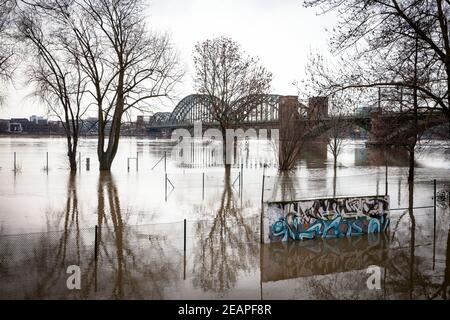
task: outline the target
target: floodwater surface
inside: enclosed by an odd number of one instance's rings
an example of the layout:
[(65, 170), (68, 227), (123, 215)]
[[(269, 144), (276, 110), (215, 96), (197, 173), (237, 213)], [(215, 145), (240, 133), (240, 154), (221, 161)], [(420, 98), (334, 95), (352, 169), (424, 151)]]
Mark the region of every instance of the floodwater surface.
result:
[[(96, 139), (82, 139), (80, 143), (80, 171), (70, 175), (65, 154), (65, 140), (60, 138), (0, 137), (0, 299), (342, 299), (448, 299), (450, 280), (449, 193), (450, 187), (450, 160), (448, 144), (437, 142), (418, 151), (414, 183), (408, 183), (408, 155), (400, 149), (387, 152), (365, 147), (364, 141), (346, 141), (336, 171), (324, 143), (311, 144), (304, 149), (296, 170), (290, 174), (278, 175), (274, 153), (269, 143), (250, 141), (228, 173), (220, 166), (206, 145), (192, 145), (193, 155), (181, 157), (171, 141), (142, 138), (123, 138), (111, 174), (99, 173), (96, 157)], [(338, 239), (324, 239), (263, 245), (259, 244), (261, 202), (332, 196), (360, 196), (383, 195), (387, 192), (390, 198), (391, 222), (389, 233)], [(74, 265), (81, 268), (81, 289), (72, 291), (67, 286), (67, 268)], [(368, 288), (367, 281), (373, 266), (380, 272), (380, 288)], [(434, 179), (437, 187), (436, 212), (434, 208)], [(89, 157), (89, 172), (86, 166)]]

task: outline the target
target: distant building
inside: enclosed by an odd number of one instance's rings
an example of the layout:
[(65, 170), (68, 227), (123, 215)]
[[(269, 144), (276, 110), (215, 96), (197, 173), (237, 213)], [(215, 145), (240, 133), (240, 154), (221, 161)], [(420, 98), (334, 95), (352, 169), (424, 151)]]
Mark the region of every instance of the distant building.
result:
[(30, 118), (30, 122), (35, 124), (46, 125), (47, 125), (47, 119), (44, 118), (40, 116), (32, 115)]
[(30, 122), (28, 119), (24, 118), (11, 118), (10, 123), (10, 132), (15, 133), (27, 132), (30, 126)]
[(0, 133), (5, 133), (10, 132), (10, 120), (2, 119), (0, 119)]

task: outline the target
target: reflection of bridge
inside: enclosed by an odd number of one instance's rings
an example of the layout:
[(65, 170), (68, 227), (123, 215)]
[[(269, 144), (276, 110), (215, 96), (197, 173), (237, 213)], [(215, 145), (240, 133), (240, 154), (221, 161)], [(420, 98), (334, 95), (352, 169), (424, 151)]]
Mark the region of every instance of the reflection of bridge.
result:
[[(318, 97), (310, 98), (307, 106), (299, 102), (297, 96), (267, 95), (260, 98), (259, 104), (248, 113), (239, 124), (233, 126), (237, 128), (272, 129), (282, 129), (287, 123), (286, 119), (295, 119), (300, 123), (308, 123), (309, 137), (319, 136), (329, 130), (336, 117), (328, 113), (328, 99), (324, 97)], [(153, 115), (148, 124), (147, 128), (150, 133), (164, 133), (169, 134), (174, 130), (179, 128), (192, 129), (195, 122), (201, 122), (205, 130), (209, 127), (213, 127), (217, 125), (211, 112), (213, 108), (207, 96), (196, 94), (188, 96), (181, 100), (172, 112), (159, 112)], [(362, 128), (367, 131), (379, 136), (381, 127), (389, 128), (389, 140), (393, 141), (398, 136), (411, 135), (411, 129), (407, 123), (411, 123), (412, 115), (407, 115), (394, 112), (387, 113), (373, 112), (371, 113), (356, 113), (344, 117), (340, 116), (338, 121)], [(430, 116), (426, 114), (419, 116), (419, 124), (422, 130), (445, 123), (446, 119), (441, 113)], [(238, 112), (241, 107), (238, 102), (229, 108), (233, 112)], [(381, 140), (378, 138), (372, 137), (373, 140)], [(291, 113), (296, 113), (293, 118)]]

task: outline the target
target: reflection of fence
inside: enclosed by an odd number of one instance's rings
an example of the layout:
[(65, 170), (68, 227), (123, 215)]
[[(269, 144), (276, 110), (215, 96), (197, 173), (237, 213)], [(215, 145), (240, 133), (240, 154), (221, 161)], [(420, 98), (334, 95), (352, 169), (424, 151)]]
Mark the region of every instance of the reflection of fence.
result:
[[(79, 228), (76, 223), (67, 223), (67, 230), (50, 232), (10, 235), (0, 235), (0, 299), (14, 299), (29, 298), (41, 299), (56, 298), (134, 298), (159, 299), (164, 298), (176, 289), (180, 281), (187, 278), (210, 277), (210, 272), (197, 270), (202, 263), (198, 257), (208, 255), (227, 242), (226, 256), (220, 257), (224, 261), (233, 259), (240, 264), (242, 258), (238, 253), (258, 244), (253, 235), (260, 232), (254, 218), (243, 219), (240, 223), (250, 228), (244, 227), (232, 219), (221, 219), (175, 222), (133, 226), (124, 224), (112, 216), (96, 228)], [(66, 272), (69, 265), (79, 266), (81, 270), (81, 291), (69, 291), (66, 286), (66, 281), (69, 276)], [(219, 224), (226, 227), (232, 238), (224, 239), (214, 228)], [(253, 251), (252, 259), (259, 256)], [(212, 290), (203, 286), (203, 290)], [(233, 267), (238, 265), (233, 261)]]
[[(263, 290), (268, 295), (287, 290), (286, 282), (278, 280), (305, 278), (323, 275), (336, 276), (345, 273), (353, 277), (352, 271), (363, 270), (369, 265), (374, 264), (384, 268), (410, 252), (409, 242), (411, 237), (408, 215), (394, 218), (390, 233), (381, 233), (349, 238), (318, 239), (309, 241), (259, 245), (259, 216), (238, 220), (217, 215), (214, 219), (140, 225), (127, 225), (125, 217), (116, 216), (112, 212), (106, 214), (105, 219), (98, 227), (97, 242), (95, 228), (78, 228), (77, 220), (70, 220), (65, 230), (60, 231), (14, 235), (0, 235), (0, 298), (5, 299), (33, 298), (38, 299), (126, 299), (143, 298), (147, 299), (212, 298), (217, 292), (222, 298), (231, 297), (235, 288), (247, 290), (258, 285), (260, 270), (262, 282), (275, 281)], [(414, 213), (417, 226), (414, 245), (418, 262), (425, 263), (422, 267), (431, 267), (431, 244), (430, 229), (426, 227), (432, 210), (421, 209)], [(436, 268), (432, 275), (438, 279), (444, 273), (446, 256), (447, 223), (441, 223), (445, 230), (440, 229), (436, 238)], [(66, 284), (68, 278), (67, 269), (71, 265), (81, 266), (81, 290), (68, 290)], [(346, 281), (347, 286), (357, 288), (358, 284)], [(255, 290), (254, 299), (259, 298), (259, 290)], [(388, 274), (392, 275), (395, 270), (390, 269)], [(302, 288), (306, 288), (304, 282), (300, 282)]]

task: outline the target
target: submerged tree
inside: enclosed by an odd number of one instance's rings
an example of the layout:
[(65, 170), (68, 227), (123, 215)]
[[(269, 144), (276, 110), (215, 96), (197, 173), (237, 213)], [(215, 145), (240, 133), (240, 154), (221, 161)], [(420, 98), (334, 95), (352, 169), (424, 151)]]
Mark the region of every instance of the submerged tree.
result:
[(299, 159), (307, 138), (308, 130), (311, 126), (312, 121), (308, 117), (307, 108), (296, 99), (289, 104), (285, 104), (285, 109), (280, 111), (280, 122), (283, 123), (280, 130), (279, 144), (278, 145), (279, 150), (275, 150), (278, 152), (279, 171), (285, 173), (294, 170)]
[(34, 94), (40, 98), (49, 109), (51, 114), (59, 118), (63, 126), (67, 141), (67, 153), (69, 160), (70, 168), (72, 172), (77, 170), (77, 150), (81, 119), (86, 109), (83, 105), (83, 99), (87, 83), (78, 60), (65, 50), (62, 40), (65, 36), (64, 31), (57, 26), (53, 27), (47, 16), (43, 15), (33, 7), (29, 6), (21, 9), (18, 14), (17, 25), (17, 38), (24, 43), (27, 51), (33, 58), (28, 68), (27, 77), (29, 82), (35, 86)]
[(169, 95), (182, 75), (179, 69), (177, 55), (170, 42), (168, 36), (151, 33), (147, 30), (144, 13), (146, 8), (143, 0), (132, 0), (128, 1), (116, 0), (46, 1), (40, 0), (30, 4), (37, 11), (49, 17), (61, 30), (65, 30), (64, 49), (73, 55), (88, 80), (87, 90), (90, 100), (88, 104), (94, 108), (98, 118), (98, 140), (97, 153), (101, 170), (110, 170), (118, 148), (123, 117), (133, 109), (143, 111), (148, 110), (152, 99)]
[[(417, 95), (423, 99), (428, 100), (427, 110), (437, 110), (442, 112), (444, 117), (450, 122), (450, 97), (449, 93), (450, 85), (450, 41), (448, 27), (448, 20), (450, 16), (450, 2), (441, 0), (431, 1), (418, 1), (408, 0), (404, 1), (392, 0), (375, 1), (363, 0), (342, 1), (338, 0), (305, 0), (305, 5), (320, 7), (326, 12), (334, 10), (338, 12), (340, 17), (339, 24), (331, 39), (331, 44), (335, 53), (340, 55), (343, 60), (333, 72), (319, 68), (314, 82), (323, 84), (329, 92), (357, 88), (388, 86), (417, 91)], [(412, 82), (404, 77), (404, 66), (413, 55), (416, 50), (423, 61), (422, 72), (427, 75), (422, 81)], [(418, 47), (409, 45), (417, 39)]]
[(269, 89), (273, 75), (260, 65), (258, 59), (247, 56), (236, 42), (229, 38), (220, 37), (196, 44), (194, 51), (194, 60), (195, 74), (194, 79), (198, 93), (204, 95), (208, 101), (212, 121), (217, 122), (222, 134), (223, 143), (224, 163), (228, 165), (225, 151), (232, 146), (226, 146), (226, 130), (241, 122), (250, 115), (263, 100)]
[[(306, 6), (318, 6), (327, 11), (334, 10), (340, 13), (339, 26), (331, 38), (332, 50), (342, 58), (334, 67), (327, 67), (320, 57), (315, 57), (310, 65), (310, 86), (327, 95), (344, 91), (352, 91), (360, 98), (365, 95), (366, 101), (370, 101), (370, 88), (378, 89), (378, 109), (380, 124), (377, 140), (382, 141), (384, 146), (403, 146), (410, 154), (409, 180), (413, 180), (414, 172), (415, 152), (421, 136), (428, 127), (432, 118), (439, 117), (450, 126), (449, 92), (450, 84), (450, 51), (448, 25), (450, 14), (450, 6), (448, 1), (398, 1), (394, 0), (378, 1), (359, 0), (339, 1), (306, 0)], [(390, 103), (381, 107), (380, 98), (382, 90), (390, 92)], [(398, 114), (389, 120), (381, 116), (385, 111)]]

